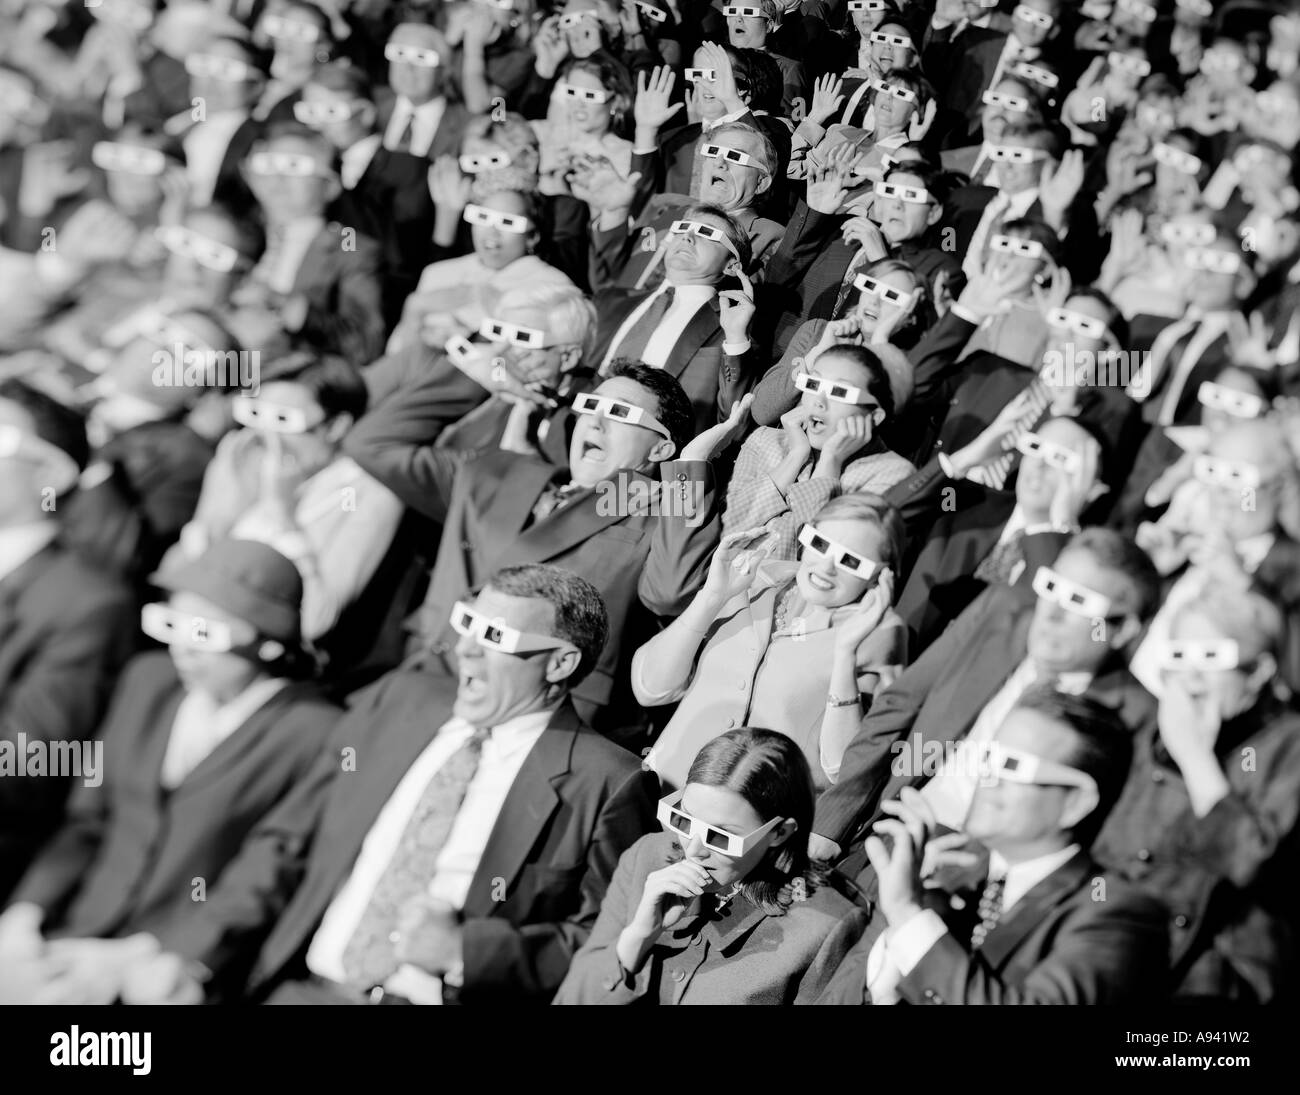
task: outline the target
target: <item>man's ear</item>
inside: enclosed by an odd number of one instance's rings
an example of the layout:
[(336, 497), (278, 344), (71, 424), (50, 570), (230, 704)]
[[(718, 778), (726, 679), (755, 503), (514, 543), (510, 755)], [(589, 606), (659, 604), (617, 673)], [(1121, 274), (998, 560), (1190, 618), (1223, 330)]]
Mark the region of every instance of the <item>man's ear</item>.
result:
[(676, 443), (665, 438), (658, 441), (649, 451), (648, 458), (651, 463), (664, 462), (673, 458), (677, 451)]
[(769, 174), (765, 174), (760, 180), (759, 184), (756, 190), (756, 194), (761, 194), (767, 192), (770, 188), (772, 184), (772, 176)]
[(355, 421), (351, 414), (346, 412), (338, 415), (330, 423), (326, 430), (326, 439), (332, 444), (338, 444), (352, 427)]
[(936, 202), (931, 209), (927, 216), (926, 227), (931, 227), (936, 225), (944, 218), (944, 204)]
[(1113, 650), (1121, 650), (1131, 642), (1142, 630), (1142, 623), (1137, 616), (1129, 614), (1117, 625), (1107, 625), (1107, 643)]
[(739, 277), (743, 271), (738, 259), (731, 258), (723, 268), (723, 273), (733, 277)]
[(575, 345), (564, 348), (560, 353), (559, 370), (561, 374), (571, 372), (580, 363), (582, 356), (582, 346)]
[(576, 672), (580, 664), (581, 656), (578, 651), (571, 649), (560, 649), (552, 652), (548, 659), (545, 676), (548, 683), (558, 684), (566, 680)]
[(1059, 823), (1061, 828), (1072, 830), (1093, 813), (1099, 807), (1099, 794), (1088, 788), (1075, 787), (1070, 789)]

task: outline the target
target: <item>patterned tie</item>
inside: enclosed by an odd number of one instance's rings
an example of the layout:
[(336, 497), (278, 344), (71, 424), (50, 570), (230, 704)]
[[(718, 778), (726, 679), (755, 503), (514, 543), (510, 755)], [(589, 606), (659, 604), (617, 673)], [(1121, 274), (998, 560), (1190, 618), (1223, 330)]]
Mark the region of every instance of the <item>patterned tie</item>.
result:
[(533, 523), (539, 522), (549, 516), (573, 495), (583, 488), (579, 484), (571, 482), (563, 485), (552, 484), (547, 487), (533, 507), (532, 513)]
[(437, 860), (450, 834), (467, 791), (477, 771), (483, 743), (491, 730), (480, 728), (437, 771), (426, 786), (398, 842), (395, 853), (379, 879), (354, 932), (344, 949), (343, 964), (349, 984), (364, 992), (382, 983), (398, 969), (393, 940), (404, 904), (424, 892), (435, 875)]
[(610, 359), (622, 357), (640, 361), (649, 343), (672, 304), (675, 294), (675, 287), (670, 284), (657, 291), (646, 308), (611, 353)]
[(980, 562), (974, 573), (975, 577), (989, 584), (1010, 585), (1010, 576), (1017, 565), (1023, 562), (1023, 542), (1025, 534), (1023, 528), (1014, 532), (1011, 537), (998, 543), (986, 558)]
[(988, 935), (998, 924), (1003, 912), (1003, 900), (1006, 881), (1006, 876), (989, 879), (982, 893), (978, 907), (979, 922), (973, 929), (971, 939), (971, 950), (978, 950), (984, 943)]

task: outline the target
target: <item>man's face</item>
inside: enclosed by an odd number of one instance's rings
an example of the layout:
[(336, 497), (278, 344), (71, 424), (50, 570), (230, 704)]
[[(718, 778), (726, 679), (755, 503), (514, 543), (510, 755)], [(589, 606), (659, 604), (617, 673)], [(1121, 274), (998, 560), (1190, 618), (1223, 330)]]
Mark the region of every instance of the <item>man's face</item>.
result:
[(262, 89), (263, 77), (252, 67), (248, 51), (237, 42), (226, 39), (213, 40), (202, 51), (203, 56), (217, 59), (218, 66), (222, 61), (235, 62), (246, 69), (243, 79), (228, 79), (220, 73), (190, 75), (191, 98), (203, 100), (208, 113), (244, 109), (256, 101)]
[(1288, 80), (1279, 80), (1256, 96), (1256, 109), (1247, 113), (1242, 119), (1242, 129), (1252, 136), (1269, 139), (1286, 149), (1294, 149), (1300, 142), (1300, 91)]
[(301, 413), (307, 429), (300, 433), (275, 433), (257, 431), (264, 459), (279, 459), (281, 471), (300, 482), (323, 470), (334, 459), (334, 443), (339, 426), (326, 420), (325, 412), (307, 388), (291, 381), (278, 381), (262, 385), (258, 397), (264, 404), (293, 409)]
[(1035, 158), (1027, 162), (1000, 161), (995, 164), (1001, 192), (1008, 195), (1014, 195), (1038, 187), (1047, 161), (1041, 149), (1037, 149), (1033, 141), (1013, 136), (1005, 137), (1006, 146), (1034, 148), (1036, 153)]
[(300, 93), (307, 110), (321, 109), (341, 113), (346, 112), (346, 116), (334, 121), (314, 120), (307, 123), (326, 138), (337, 149), (341, 151), (348, 149), (372, 130), (375, 118), (375, 108), (369, 100), (351, 97), (309, 82)]
[[(545, 708), (548, 688), (547, 670), (557, 656), (554, 651), (540, 651), (521, 655), (509, 654), (481, 645), (473, 636), (460, 635), (455, 646), (459, 685), (452, 713), (479, 728), (500, 725), (515, 717)], [(554, 607), (545, 599), (514, 596), (495, 590), (490, 584), (475, 598), (464, 598), (481, 615), (521, 631), (543, 635), (554, 635)]]
[(439, 58), (435, 66), (413, 58), (389, 61), (389, 84), (394, 93), (403, 96), (415, 104), (420, 105), (441, 95), (444, 88), (444, 74), (450, 55), (445, 39), (437, 29), (423, 24), (403, 23), (394, 29), (388, 40), (390, 46), (409, 47), (416, 50), (430, 51)]
[[(664, 263), (666, 271), (673, 276), (674, 284), (714, 284), (719, 281), (725, 269), (734, 257), (723, 243), (705, 238), (692, 232), (672, 233), (665, 250)], [(725, 223), (715, 216), (706, 214), (682, 219), (690, 219), (725, 230)]]
[[(1023, 45), (1029, 47), (1039, 47), (1054, 33), (1057, 4), (1056, 0), (1021, 0), (1013, 15), (1012, 32)], [(1043, 25), (1046, 18), (1051, 18), (1051, 24)]]
[[(881, 231), (888, 243), (895, 247), (903, 242), (921, 237), (932, 224), (937, 223), (942, 214), (942, 206), (932, 198), (925, 202), (905, 201), (901, 196), (887, 197), (876, 195), (873, 206), (873, 213), (879, 220)], [(896, 170), (887, 175), (889, 185), (925, 189), (925, 184), (919, 177), (900, 170)]]
[[(652, 450), (665, 440), (661, 434), (647, 426), (609, 419), (601, 415), (585, 414), (577, 416), (569, 452), (569, 465), (573, 482), (585, 486), (592, 486), (617, 474), (620, 470), (645, 468), (651, 461)], [(616, 375), (606, 380), (595, 390), (597, 394), (612, 397), (641, 408), (653, 417), (658, 418), (659, 408), (654, 395), (629, 378)]]
[(581, 15), (582, 17), (564, 28), (570, 54), (577, 58), (586, 58), (600, 50), (603, 44), (602, 18), (596, 0), (568, 0), (563, 9), (563, 15)]
[(1246, 422), (1231, 427), (1213, 436), (1208, 452), (1211, 457), (1237, 465), (1248, 465), (1258, 470), (1260, 485), (1256, 487), (1201, 483), (1209, 504), (1212, 527), (1224, 529), (1235, 544), (1271, 532), (1276, 528), (1283, 486), (1278, 454), (1270, 452), (1268, 434), (1261, 433)]
[[(323, 213), (337, 185), (330, 165), (324, 162), (315, 143), (296, 136), (284, 136), (259, 144), (246, 162), (246, 174), (251, 190), (270, 220), (281, 223), (309, 216), (318, 216)], [(311, 172), (305, 175), (285, 170), (283, 156), (311, 162)], [(264, 162), (256, 159), (258, 153), (266, 153), (271, 158), (265, 161), (270, 170), (264, 174), (257, 171), (256, 166)]]
[(771, 176), (762, 166), (764, 152), (759, 134), (742, 131), (728, 131), (717, 136), (716, 141), (702, 140), (698, 147), (698, 155), (711, 143), (743, 153), (751, 159), (752, 164), (742, 165), (728, 160), (725, 156), (704, 158), (702, 163), (700, 200), (720, 207), (729, 212), (750, 208), (759, 194), (766, 192), (771, 185)]
[[(1172, 685), (1183, 690), (1187, 695), (1206, 704), (1224, 721), (1230, 719), (1254, 706), (1260, 691), (1260, 682), (1254, 679), (1254, 664), (1245, 664), (1233, 669), (1196, 668), (1162, 672), (1166, 690)], [(1171, 622), (1169, 639), (1178, 642), (1216, 642), (1229, 638), (1221, 627), (1193, 605), (1182, 609)], [(1253, 661), (1260, 654), (1257, 649), (1239, 646), (1238, 657), (1241, 662)]]
[[(1048, 261), (1046, 254), (1041, 257), (1032, 257), (1020, 254), (993, 250), (991, 236), (985, 251), (985, 266), (987, 275), (991, 277), (1007, 277), (1018, 283), (1023, 283), (1023, 279), (1035, 276), (1046, 268)], [(1004, 233), (1009, 237), (1017, 240), (1025, 238), (1022, 233)]]
[[(218, 652), (179, 643), (169, 646), (169, 653), (177, 673), (187, 690), (204, 692), (217, 698), (228, 698), (238, 694), (258, 675), (259, 669), (247, 659), (229, 652)], [(236, 645), (248, 645), (256, 639), (257, 632), (252, 625), (195, 593), (179, 591), (170, 594), (169, 603), (175, 610), (197, 619), (193, 628), (206, 631), (212, 622), (230, 628), (231, 636)]]
[[(1063, 481), (1068, 481), (1068, 473), (1038, 454), (1028, 453), (1021, 457), (1016, 484), (1016, 498), (1023, 511), (1037, 519), (1031, 523), (1039, 523), (1048, 517), (1053, 496)], [(1096, 443), (1086, 432), (1070, 419), (1050, 419), (1034, 432), (1044, 441), (1068, 450), (1081, 459), (1087, 447)]]
[[(503, 269), (528, 253), (531, 240), (535, 238), (537, 226), (530, 224), (525, 232), (518, 232), (490, 224), (473, 224), (470, 229), (475, 253), (487, 268), (494, 271)], [(523, 196), (518, 191), (502, 190), (488, 196), (482, 202), (474, 203), (497, 212), (517, 216), (526, 216), (527, 205)]]
[[(761, 16), (745, 16), (733, 15), (726, 18), (730, 44), (737, 48), (764, 49), (768, 33), (767, 20)], [(757, 4), (750, 5), (737, 3), (732, 6), (749, 6), (758, 7)]]
[(1080, 548), (1067, 548), (1058, 558), (1052, 569), (1067, 580), (1110, 599), (1109, 617), (1097, 618), (1081, 615), (1045, 598), (1038, 598), (1028, 633), (1028, 654), (1042, 671), (1052, 673), (1079, 672), (1095, 672), (1105, 659), (1113, 645), (1119, 645), (1119, 620), (1128, 613), (1134, 595), (1129, 582), (1124, 575), (1097, 562), (1090, 551)]
[(565, 367), (565, 355), (572, 355), (575, 348), (569, 344), (556, 344), (548, 327), (549, 317), (545, 310), (537, 307), (499, 307), (493, 315), (504, 322), (545, 332), (545, 345), (539, 348), (523, 347), (508, 343), (496, 345), (494, 353), (504, 359), (513, 374), (523, 383), (555, 387)]
[(1001, 145), (1008, 126), (1039, 120), (1036, 113), (1032, 113), (1032, 95), (1027, 85), (1016, 79), (1004, 79), (991, 89), (996, 95), (1006, 97), (1018, 106), (1017, 100), (1025, 100), (1030, 106), (1030, 110), (1016, 110), (1002, 102), (987, 103), (982, 106), (981, 119), (983, 135), (987, 144)]
[[(1024, 849), (1029, 849), (1061, 832), (1063, 813), (1081, 791), (1071, 787), (1033, 785), (1002, 780), (981, 780), (974, 794), (963, 829), (966, 834), (1004, 855)], [(1069, 727), (1036, 711), (1013, 708), (997, 732), (995, 740), (1007, 748), (1022, 751), (1044, 760), (1069, 765), (1077, 748), (1077, 737)]]
[[(1074, 328), (1063, 328), (1054, 326), (1049, 322), (1049, 340), (1046, 351), (1059, 353), (1067, 360), (1074, 354), (1091, 354), (1095, 357), (1110, 346), (1110, 341), (1106, 335), (1095, 337)], [(1075, 296), (1067, 299), (1062, 307), (1066, 312), (1109, 324), (1109, 316), (1100, 302), (1091, 296)]]
[[(1189, 306), (1199, 308), (1205, 311), (1222, 311), (1235, 307), (1243, 274), (1240, 270), (1235, 272), (1222, 272), (1185, 265), (1184, 270), (1184, 296)], [(1243, 262), (1239, 246), (1232, 240), (1224, 237), (1217, 239), (1206, 248), (1189, 248), (1184, 253), (1185, 262), (1198, 263), (1197, 255), (1203, 251), (1216, 252), (1231, 256), (1239, 262)]]
[[(217, 310), (225, 305), (235, 285), (247, 270), (249, 263), (247, 256), (238, 256), (234, 267), (227, 271), (203, 264), (194, 248), (169, 253), (164, 278), (170, 297), (181, 301), (188, 307), (204, 310)], [(189, 212), (183, 224), (198, 247), (220, 253), (222, 261), (231, 249), (238, 255), (240, 236), (235, 224), (227, 218), (201, 208)]]
[(290, 6), (276, 5), (263, 16), (259, 27), (268, 37), (274, 54), (270, 70), (272, 77), (291, 86), (300, 86), (308, 80), (318, 65), (317, 53), (325, 47), (327, 37), (323, 19), (314, 17), (302, 8)]

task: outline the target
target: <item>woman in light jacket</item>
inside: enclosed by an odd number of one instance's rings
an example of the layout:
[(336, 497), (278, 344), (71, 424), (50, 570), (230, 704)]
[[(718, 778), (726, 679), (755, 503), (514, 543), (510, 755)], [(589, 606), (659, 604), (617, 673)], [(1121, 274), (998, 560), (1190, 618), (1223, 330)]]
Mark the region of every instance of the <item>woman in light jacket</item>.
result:
[(841, 757), (877, 687), (890, 683), (905, 661), (906, 627), (892, 609), (895, 571), (901, 554), (902, 524), (898, 511), (877, 495), (861, 492), (832, 498), (799, 531), (801, 559), (781, 562), (745, 547), (766, 532), (761, 528), (725, 536), (715, 554), (704, 586), (678, 619), (635, 652), (632, 670), (633, 691), (644, 706), (680, 704), (646, 760), (667, 788), (682, 788), (690, 764), (701, 747), (721, 732), (759, 720), (797, 741), (821, 790), (837, 777)]
[(810, 869), (807, 846), (815, 796), (808, 766), (798, 747), (787, 736), (768, 730), (740, 728), (711, 739), (693, 761), (684, 790), (661, 800), (658, 816), (666, 831), (643, 837), (622, 855), (587, 943), (579, 950), (555, 999), (556, 1004), (784, 1004), (813, 1002), (866, 925), (866, 914), (824, 883), (824, 876)]

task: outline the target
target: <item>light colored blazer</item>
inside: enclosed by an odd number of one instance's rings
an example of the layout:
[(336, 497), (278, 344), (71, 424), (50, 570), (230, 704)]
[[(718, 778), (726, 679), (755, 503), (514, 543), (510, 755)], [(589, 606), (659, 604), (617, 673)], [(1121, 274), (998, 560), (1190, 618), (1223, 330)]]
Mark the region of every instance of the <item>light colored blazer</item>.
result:
[(867, 915), (829, 886), (816, 887), (804, 901), (794, 901), (784, 916), (771, 916), (739, 895), (712, 917), (691, 917), (663, 933), (635, 977), (623, 971), (616, 953), (617, 940), (639, 905), (647, 876), (669, 864), (675, 838), (669, 833), (646, 834), (622, 855), (589, 939), (575, 957), (553, 1003), (560, 1004), (632, 1004), (778, 1005), (813, 1003), (866, 926)]
[[(670, 692), (651, 694), (642, 684), (642, 665), (655, 659), (662, 633), (643, 645), (634, 655), (632, 677), (635, 696), (645, 707), (681, 703), (646, 760), (666, 787), (680, 788), (700, 747), (730, 729), (750, 725), (780, 731), (798, 742), (807, 757), (819, 792), (830, 785), (820, 761), (820, 735), (830, 680), (835, 625), (858, 610), (857, 603), (831, 610), (811, 605), (787, 632), (773, 634), (776, 597), (795, 576), (799, 563), (768, 561), (759, 566), (750, 589), (729, 600), (702, 642), (693, 675)], [(858, 649), (859, 688), (866, 694), (874, 691), (879, 668), (906, 665), (906, 626), (892, 608)]]

